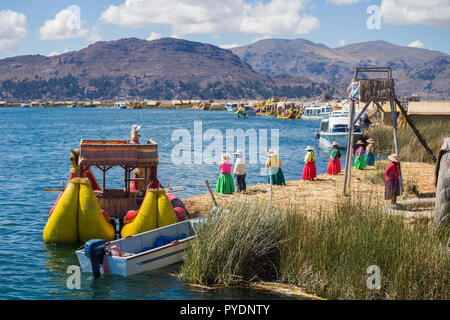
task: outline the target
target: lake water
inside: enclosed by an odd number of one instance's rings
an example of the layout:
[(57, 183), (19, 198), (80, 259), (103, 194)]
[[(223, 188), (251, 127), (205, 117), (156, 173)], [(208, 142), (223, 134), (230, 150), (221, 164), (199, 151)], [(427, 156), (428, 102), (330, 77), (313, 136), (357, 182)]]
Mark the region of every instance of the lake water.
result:
[[(45, 245), (42, 239), (42, 233), (50, 210), (57, 196), (57, 192), (44, 192), (43, 188), (57, 188), (68, 179), (70, 167), (69, 154), (71, 149), (79, 147), (80, 139), (129, 139), (129, 131), (133, 124), (141, 124), (141, 143), (150, 138), (158, 142), (159, 156), (158, 178), (163, 185), (182, 186), (186, 189), (177, 194), (183, 198), (207, 192), (204, 182), (207, 178), (214, 189), (218, 173), (217, 164), (195, 164), (193, 156), (189, 159), (185, 156), (183, 164), (173, 164), (171, 152), (181, 141), (172, 141), (172, 133), (178, 129), (186, 129), (192, 137), (191, 148), (194, 152), (194, 121), (201, 121), (202, 133), (212, 133), (207, 129), (217, 129), (224, 136), (223, 145), (225, 146), (226, 129), (260, 130), (267, 129), (267, 147), (270, 148), (271, 130), (279, 130), (279, 151), (286, 180), (300, 179), (302, 171), (306, 145), (315, 146), (318, 173), (325, 173), (330, 149), (319, 149), (314, 134), (320, 123), (316, 121), (287, 120), (254, 116), (247, 119), (239, 119), (232, 113), (225, 111), (177, 110), (139, 110), (96, 108), (10, 108), (0, 108), (0, 299), (278, 299), (286, 297), (241, 289), (223, 290), (212, 293), (196, 291), (169, 274), (179, 271), (179, 264), (158, 271), (146, 273), (127, 278), (112, 276), (94, 280), (90, 275), (82, 273), (81, 290), (66, 289), (67, 267), (78, 263), (74, 251), (81, 245), (69, 246)], [(247, 165), (247, 185), (265, 183), (267, 178), (259, 173), (265, 162), (263, 157), (260, 163)], [(108, 172), (106, 188), (123, 188), (123, 170), (116, 168)], [(203, 141), (203, 149), (207, 149), (211, 142)], [(100, 183), (101, 177), (99, 171), (94, 170)], [(343, 151), (342, 161), (346, 157)]]

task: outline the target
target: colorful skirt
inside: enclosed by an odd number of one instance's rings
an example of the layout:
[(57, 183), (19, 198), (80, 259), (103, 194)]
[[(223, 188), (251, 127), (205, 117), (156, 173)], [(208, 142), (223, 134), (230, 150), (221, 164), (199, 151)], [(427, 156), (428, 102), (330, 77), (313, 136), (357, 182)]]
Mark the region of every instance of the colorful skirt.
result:
[(303, 169), (302, 180), (310, 180), (316, 177), (317, 175), (316, 171), (316, 167), (315, 162), (310, 162), (306, 163)]
[(400, 196), (400, 186), (399, 179), (390, 179), (390, 180), (385, 182), (385, 200), (389, 200), (393, 198), (395, 196)]
[(341, 166), (340, 159), (338, 158), (334, 159), (330, 158), (329, 161), (327, 170), (327, 174), (334, 175), (339, 174), (341, 171)]
[(373, 152), (368, 152), (370, 153), (366, 154), (366, 165), (369, 166), (374, 166), (375, 160), (375, 156)]
[[(281, 168), (269, 168), (269, 174), (267, 175), (268, 183), (272, 185), (286, 185), (284, 175)], [(270, 174), (273, 173), (275, 174)]]
[(356, 170), (360, 170), (366, 168), (366, 165), (365, 156), (361, 156), (358, 160), (358, 157), (355, 158), (354, 165)]
[(234, 193), (235, 189), (234, 188), (234, 181), (231, 174), (220, 174), (220, 175), (217, 181), (216, 188), (216, 193), (218, 193), (229, 194)]

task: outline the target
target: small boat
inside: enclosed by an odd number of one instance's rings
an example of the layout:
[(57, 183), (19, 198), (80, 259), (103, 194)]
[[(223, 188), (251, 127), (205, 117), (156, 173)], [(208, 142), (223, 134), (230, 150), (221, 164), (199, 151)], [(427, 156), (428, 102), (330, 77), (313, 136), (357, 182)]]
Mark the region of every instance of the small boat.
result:
[(124, 102), (118, 102), (115, 104), (115, 108), (122, 109), (126, 109), (126, 103)]
[(234, 112), (237, 110), (238, 106), (237, 104), (230, 103), (226, 103), (226, 106), (225, 106), (227, 110), (227, 111)]
[(317, 106), (318, 105), (314, 105), (306, 107), (305, 108), (301, 116), (301, 119), (306, 120), (320, 120), (329, 117), (332, 112), (333, 111), (331, 106), (327, 105)]
[[(340, 148), (347, 148), (348, 131), (348, 123), (349, 121), (348, 116), (348, 111), (334, 111), (328, 119), (322, 119), (321, 122), (320, 129), (316, 133), (316, 137), (322, 145), (327, 146), (331, 146), (334, 141), (338, 142)], [(355, 124), (354, 131), (354, 141), (357, 141), (362, 135), (362, 129), (359, 121)]]
[(288, 114), (287, 115), (279, 114), (278, 113), (277, 118), (282, 119), (294, 119), (295, 117), (295, 115), (292, 110), (289, 110)]
[(19, 106), (22, 107), (30, 107), (30, 105), (25, 103), (23, 103)]
[[(130, 276), (139, 273), (154, 270), (176, 263), (181, 262), (185, 254), (185, 250), (196, 236), (196, 233), (200, 225), (206, 221), (207, 217), (202, 217), (184, 221), (117, 240), (111, 241), (106, 243), (102, 240), (91, 240), (86, 243), (84, 248), (76, 252), (81, 268), (83, 272), (93, 272), (101, 273), (106, 267), (106, 273), (124, 276)], [(107, 261), (107, 266), (102, 265), (106, 255)], [(165, 244), (161, 239), (171, 242)], [(158, 242), (163, 245), (158, 246)]]

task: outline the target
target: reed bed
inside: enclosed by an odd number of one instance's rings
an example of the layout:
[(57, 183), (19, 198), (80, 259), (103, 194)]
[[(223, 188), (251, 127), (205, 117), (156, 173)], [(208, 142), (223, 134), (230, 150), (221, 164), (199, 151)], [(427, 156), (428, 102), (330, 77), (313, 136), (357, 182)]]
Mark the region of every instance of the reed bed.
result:
[[(371, 206), (357, 198), (347, 198), (328, 210), (318, 209), (312, 217), (309, 211), (307, 216), (298, 206), (280, 209), (272, 208), (260, 202), (246, 201), (229, 207), (229, 212), (220, 212), (212, 215), (206, 225), (199, 230), (197, 238), (188, 253), (181, 270), (181, 278), (186, 282), (206, 285), (217, 284), (233, 285), (245, 281), (279, 281), (295, 285), (327, 299), (448, 299), (450, 285), (448, 274), (450, 269), (448, 245), (449, 229), (435, 231), (427, 222), (406, 223), (403, 218), (384, 214), (377, 205)], [(369, 289), (366, 285), (369, 275), (366, 271), (372, 264), (381, 268), (381, 289)]]
[[(431, 159), (411, 128), (408, 126), (398, 129), (398, 139), (400, 156), (402, 161), (417, 162), (423, 162), (432, 163)], [(436, 155), (438, 154), (443, 142), (444, 138), (450, 136), (450, 129), (448, 121), (436, 119), (437, 120), (423, 120), (415, 121), (416, 126), (422, 136), (426, 141), (432, 151)], [(394, 152), (394, 143), (392, 126), (380, 125), (369, 128), (368, 135), (376, 141), (376, 146), (377, 152), (381, 152), (387, 155)]]

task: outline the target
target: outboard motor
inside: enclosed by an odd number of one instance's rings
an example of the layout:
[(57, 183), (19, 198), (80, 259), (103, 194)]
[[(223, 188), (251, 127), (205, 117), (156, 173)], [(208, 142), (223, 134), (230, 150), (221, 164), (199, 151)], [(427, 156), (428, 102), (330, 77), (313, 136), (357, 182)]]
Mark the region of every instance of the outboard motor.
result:
[(96, 278), (100, 277), (100, 266), (102, 265), (106, 250), (106, 244), (104, 240), (100, 239), (92, 239), (88, 241), (87, 241), (84, 246), (84, 250), (87, 257), (90, 259), (92, 268), (93, 274)]

